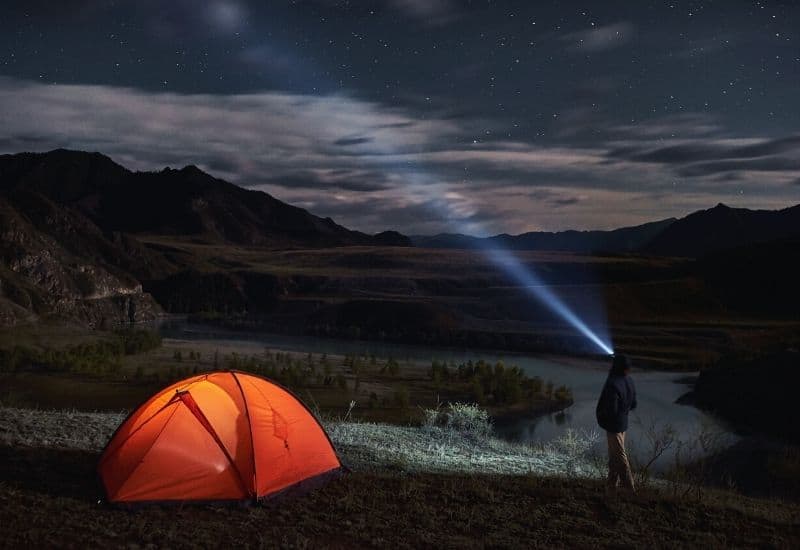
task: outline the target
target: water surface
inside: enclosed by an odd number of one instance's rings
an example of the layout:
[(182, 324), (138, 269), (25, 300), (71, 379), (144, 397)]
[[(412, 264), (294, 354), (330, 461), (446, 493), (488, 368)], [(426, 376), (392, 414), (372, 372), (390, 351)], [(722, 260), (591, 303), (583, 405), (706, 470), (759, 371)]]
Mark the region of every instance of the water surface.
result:
[[(335, 355), (358, 354), (426, 362), (434, 360), (458, 363), (478, 359), (518, 366), (531, 376), (538, 376), (557, 385), (565, 385), (573, 391), (574, 404), (563, 412), (508, 421), (496, 426), (497, 434), (507, 439), (523, 442), (546, 443), (564, 435), (568, 429), (582, 433), (594, 432), (601, 436), (597, 445), (599, 450), (606, 443), (595, 419), (595, 404), (607, 376), (608, 365), (601, 361), (582, 360), (554, 357), (543, 357), (492, 350), (472, 350), (335, 339), (232, 331), (211, 326), (172, 321), (159, 325), (162, 336), (183, 339), (216, 340), (222, 344), (245, 343), (276, 350)], [(677, 438), (671, 449), (658, 461), (657, 466), (663, 466), (675, 458), (674, 451), (680, 446), (684, 455), (701, 453), (702, 449), (698, 442), (700, 437), (712, 435), (719, 445), (729, 445), (737, 439), (724, 424), (709, 414), (690, 406), (680, 405), (674, 402), (691, 388), (685, 381), (694, 373), (633, 370), (632, 374), (637, 388), (639, 407), (631, 413), (628, 440), (629, 451), (639, 460), (648, 460), (652, 452), (654, 438), (672, 428)]]

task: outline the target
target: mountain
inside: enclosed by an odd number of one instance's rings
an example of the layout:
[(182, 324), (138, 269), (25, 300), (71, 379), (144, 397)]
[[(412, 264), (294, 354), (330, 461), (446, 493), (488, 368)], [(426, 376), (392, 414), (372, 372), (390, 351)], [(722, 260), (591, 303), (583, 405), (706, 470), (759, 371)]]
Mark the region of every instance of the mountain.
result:
[(485, 242), (486, 239), (463, 234), (453, 233), (442, 233), (431, 236), (421, 235), (413, 235), (409, 237), (414, 246), (422, 248), (457, 249), (465, 249), (480, 248), (481, 244)]
[(800, 262), (800, 237), (753, 243), (715, 252), (709, 253), (694, 261), (694, 272), (704, 281), (718, 303), (726, 304), (729, 310), (741, 313), (753, 313), (778, 318), (785, 316), (796, 318), (800, 305)]
[(0, 194), (0, 327), (47, 317), (74, 320), (92, 326), (99, 326), (152, 319), (161, 309), (130, 272), (150, 267), (155, 274), (161, 267), (153, 264), (162, 262), (137, 243), (120, 234), (105, 234), (92, 222), (78, 213), (57, 204), (40, 194), (21, 190)]
[(719, 203), (715, 208), (698, 211), (679, 219), (671, 218), (638, 226), (622, 228), (610, 231), (592, 231), (532, 232), (516, 235), (502, 234), (485, 238), (481, 238), (460, 234), (441, 234), (433, 236), (411, 236), (414, 246), (428, 248), (503, 248), (519, 250), (563, 251), (585, 253), (642, 253), (655, 256), (698, 258), (714, 253), (760, 243), (785, 240), (796, 240), (800, 235), (800, 205), (776, 211), (731, 208)]
[(184, 311), (186, 302), (197, 308), (225, 305), (247, 307), (254, 299), (268, 304), (280, 290), (271, 279), (244, 273), (210, 273), (184, 251), (138, 240), (141, 235), (189, 237), (195, 242), (307, 248), (347, 245), (409, 246), (406, 236), (389, 231), (373, 236), (342, 227), (329, 218), (320, 218), (259, 191), (248, 190), (210, 176), (193, 166), (156, 172), (131, 172), (102, 154), (61, 150), (0, 156), (0, 325), (54, 317), (94, 326), (152, 319), (161, 312), (161, 306)]
[(519, 250), (567, 251), (584, 253), (599, 252), (609, 252), (613, 253), (632, 252), (638, 250), (677, 220), (673, 218), (609, 231), (577, 231), (573, 230), (558, 232), (530, 232), (518, 235), (502, 234), (486, 238), (480, 238), (459, 234), (441, 234), (433, 236), (415, 236), (410, 238), (415, 246), (430, 248), (503, 248)]
[(800, 205), (775, 211), (732, 208), (720, 203), (714, 208), (693, 213), (679, 220), (667, 227), (642, 248), (643, 252), (655, 255), (670, 256), (699, 257), (716, 252), (754, 244), (800, 237)]
[(384, 237), (378, 238), (342, 227), (329, 218), (319, 218), (302, 209), (285, 203), (263, 192), (246, 189), (209, 175), (194, 166), (188, 166), (178, 170), (167, 168), (159, 172), (131, 172), (99, 153), (87, 153), (60, 149), (46, 153), (27, 153), (0, 156), (0, 191), (6, 193), (21, 189), (38, 193), (82, 213), (103, 230), (130, 233), (191, 236), (210, 242), (223, 242), (247, 245), (290, 246), (323, 246), (387, 244)]

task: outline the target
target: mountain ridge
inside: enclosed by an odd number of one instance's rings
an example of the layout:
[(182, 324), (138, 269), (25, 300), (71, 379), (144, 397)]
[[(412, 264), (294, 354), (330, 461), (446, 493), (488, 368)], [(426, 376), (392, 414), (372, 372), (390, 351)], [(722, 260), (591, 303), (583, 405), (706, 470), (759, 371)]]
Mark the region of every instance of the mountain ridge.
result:
[[(192, 165), (153, 172), (132, 172), (102, 154), (57, 150), (49, 152), (0, 156), (0, 326), (53, 316), (93, 326), (143, 321), (159, 316), (164, 311), (182, 314), (280, 315), (325, 327), (353, 323), (368, 316), (358, 309), (353, 317), (347, 301), (361, 300), (357, 306), (398, 314), (388, 304), (415, 302), (415, 316), (428, 319), (433, 311), (424, 300), (441, 307), (445, 296), (478, 293), (503, 281), (479, 270), (462, 282), (456, 273), (430, 271), (425, 249), (412, 255), (396, 248), (413, 244), (404, 234), (389, 230), (373, 235), (354, 231), (270, 196), (219, 179)], [(789, 286), (787, 276), (774, 281), (741, 266), (755, 257), (761, 271), (776, 272), (800, 241), (800, 206), (774, 211), (755, 211), (718, 206), (688, 215), (610, 231), (531, 232), (517, 236), (502, 234), (484, 240), (459, 234), (416, 238), (417, 245), (443, 240), (446, 247), (500, 246), (520, 251), (541, 250), (641, 256), (659, 269), (676, 259), (676, 267), (664, 271), (674, 278), (695, 271), (730, 301), (752, 277), (763, 277), (765, 291)], [(589, 263), (579, 265), (553, 257), (543, 269), (552, 280), (591, 280)], [(460, 314), (494, 320), (496, 302), (480, 300), (470, 302)], [(453, 255), (467, 266), (483, 261), (477, 256)], [(726, 276), (730, 272), (748, 274), (745, 279)], [(758, 243), (776, 243), (772, 249)]]
[(763, 242), (769, 242), (800, 237), (800, 204), (777, 210), (755, 210), (744, 208), (732, 208), (720, 203), (713, 208), (695, 211), (681, 218), (672, 218), (611, 230), (568, 230), (556, 232), (529, 232), (516, 235), (500, 234), (484, 238), (461, 234), (443, 233), (431, 236), (413, 235), (409, 237), (414, 245), (425, 248), (462, 248), (466, 249), (497, 248), (534, 251), (560, 251), (580, 253), (638, 253), (648, 255), (698, 258), (709, 254)]
[[(343, 227), (329, 218), (318, 217), (303, 209), (283, 202), (265, 192), (247, 189), (210, 175), (191, 164), (179, 169), (166, 168), (160, 171), (136, 172), (128, 170), (103, 154), (57, 149), (46, 153), (24, 153), (0, 156), (0, 190), (6, 192), (20, 187), (41, 193), (59, 203), (75, 208), (105, 231), (178, 235), (191, 235), (210, 240), (250, 245), (287, 246), (297, 245), (319, 246), (387, 244), (385, 238), (376, 239), (370, 235)], [(392, 244), (402, 246), (410, 244), (400, 236), (390, 240)]]

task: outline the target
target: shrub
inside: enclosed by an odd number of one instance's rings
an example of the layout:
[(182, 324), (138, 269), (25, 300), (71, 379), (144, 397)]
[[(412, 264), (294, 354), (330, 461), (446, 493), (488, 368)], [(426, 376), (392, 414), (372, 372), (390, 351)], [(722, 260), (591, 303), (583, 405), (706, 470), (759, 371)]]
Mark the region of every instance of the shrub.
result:
[(475, 403), (479, 404), (483, 404), (485, 400), (485, 396), (484, 394), (483, 387), (478, 379), (474, 378), (471, 383), (470, 388), (471, 397)]
[[(541, 392), (542, 383), (540, 378), (530, 378), (517, 366), (506, 367), (502, 362), (491, 365), (480, 359), (477, 363), (469, 362), (460, 364), (455, 370), (455, 377), (460, 380), (469, 382), (471, 398), (478, 403), (487, 403), (495, 405), (504, 405), (517, 403), (525, 398), (532, 398)], [(436, 382), (443, 379), (448, 379), (451, 375), (448, 365), (434, 362), (429, 371), (429, 376)]]
[(395, 390), (394, 395), (394, 399), (395, 405), (403, 409), (409, 408), (410, 401), (410, 397), (409, 390), (404, 386), (400, 386)]
[(453, 403), (444, 408), (424, 409), (424, 427), (437, 427), (461, 434), (468, 434), (478, 436), (486, 436), (491, 434), (493, 430), (488, 412), (475, 404)]
[(570, 389), (563, 385), (554, 390), (554, 398), (558, 401), (566, 402), (572, 400), (572, 393)]
[(390, 376), (395, 376), (399, 373), (400, 367), (398, 362), (392, 358), (390, 358), (385, 365), (388, 372)]
[(160, 335), (154, 331), (139, 329), (120, 329), (113, 334), (121, 341), (125, 355), (132, 355), (146, 352), (159, 347), (162, 345), (162, 339)]

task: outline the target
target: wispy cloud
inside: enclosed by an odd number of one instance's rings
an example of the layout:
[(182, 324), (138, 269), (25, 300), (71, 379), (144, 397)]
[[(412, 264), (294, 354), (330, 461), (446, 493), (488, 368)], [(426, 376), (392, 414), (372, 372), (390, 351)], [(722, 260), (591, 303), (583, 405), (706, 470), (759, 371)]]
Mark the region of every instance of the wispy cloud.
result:
[(671, 167), (683, 176), (692, 177), (722, 174), (730, 174), (760, 172), (800, 172), (800, 135), (779, 138), (759, 139), (725, 139), (685, 140), (670, 144), (657, 146), (648, 145), (632, 146), (610, 152), (610, 156), (627, 159), (633, 161), (666, 165)]
[(585, 146), (501, 140), (472, 143), (470, 120), (395, 108), (342, 95), (317, 96), (272, 92), (227, 95), (160, 93), (98, 85), (48, 85), (0, 77), (0, 124), (4, 128), (0, 151), (46, 150), (59, 147), (101, 151), (131, 169), (148, 170), (195, 164), (217, 176), (248, 187), (257, 188), (358, 229), (374, 231), (390, 228), (419, 233), (470, 229), (476, 232), (520, 232), (537, 229), (610, 228), (684, 213), (720, 201), (765, 208), (784, 206), (796, 197), (800, 137), (766, 138), (735, 138), (721, 135), (714, 120), (702, 115), (667, 117), (631, 126), (610, 128), (610, 139)]

